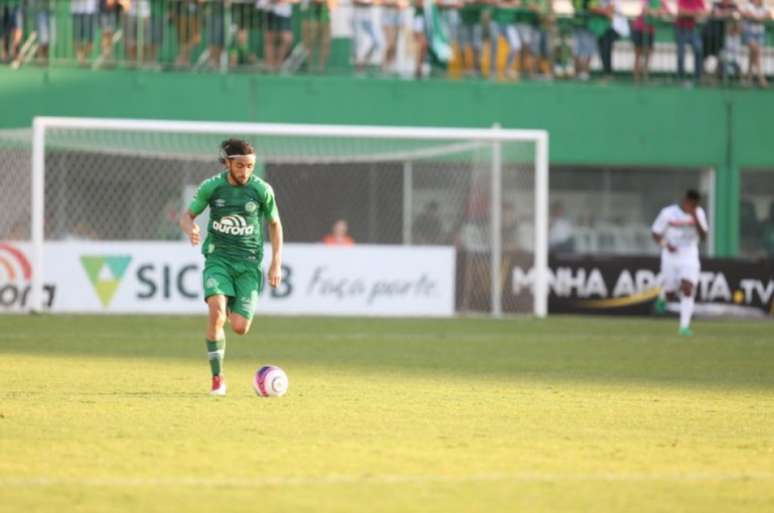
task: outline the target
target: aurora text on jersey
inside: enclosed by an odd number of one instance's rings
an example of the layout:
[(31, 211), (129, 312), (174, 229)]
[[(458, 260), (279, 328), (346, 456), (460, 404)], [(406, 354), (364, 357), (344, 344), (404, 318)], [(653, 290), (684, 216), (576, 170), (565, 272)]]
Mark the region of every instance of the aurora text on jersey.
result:
[(279, 217), (273, 190), (269, 184), (257, 177), (251, 176), (245, 185), (231, 185), (228, 180), (228, 172), (223, 172), (204, 181), (199, 187), (189, 207), (190, 212), (196, 217), (209, 206), (210, 210), (207, 234), (202, 251), (205, 256), (226, 256), (232, 258), (261, 261), (263, 254), (263, 240), (262, 227), (264, 221), (277, 221)]

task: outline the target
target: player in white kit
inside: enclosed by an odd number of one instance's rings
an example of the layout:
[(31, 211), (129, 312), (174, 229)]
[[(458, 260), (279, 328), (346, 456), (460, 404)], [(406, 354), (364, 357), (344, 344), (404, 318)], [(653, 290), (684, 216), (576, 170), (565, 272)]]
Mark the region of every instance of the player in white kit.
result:
[(700, 274), (699, 242), (705, 239), (708, 231), (708, 225), (705, 212), (700, 205), (700, 194), (694, 190), (689, 190), (680, 204), (671, 205), (662, 209), (652, 226), (652, 234), (655, 241), (662, 247), (661, 260), (662, 289), (668, 301), (676, 301), (679, 293), (680, 303), (680, 325), (678, 334), (691, 336), (690, 322), (694, 307), (694, 291)]

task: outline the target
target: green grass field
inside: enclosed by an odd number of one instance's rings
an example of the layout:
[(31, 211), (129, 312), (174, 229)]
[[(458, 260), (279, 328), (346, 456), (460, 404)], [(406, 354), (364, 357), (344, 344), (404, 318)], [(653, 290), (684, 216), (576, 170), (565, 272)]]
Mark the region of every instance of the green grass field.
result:
[[(547, 320), (407, 320), (259, 318), (247, 337), (229, 335), (225, 371), (230, 390), (227, 398), (208, 397), (209, 374), (203, 338), (205, 317), (100, 317), (0, 316), (0, 511), (5, 512), (375, 512), (681, 512), (774, 512), (774, 322), (698, 322), (692, 339), (677, 338), (675, 321), (558, 317)], [(290, 375), (289, 395), (278, 399), (257, 398), (250, 387), (251, 374), (263, 363), (280, 364)]]

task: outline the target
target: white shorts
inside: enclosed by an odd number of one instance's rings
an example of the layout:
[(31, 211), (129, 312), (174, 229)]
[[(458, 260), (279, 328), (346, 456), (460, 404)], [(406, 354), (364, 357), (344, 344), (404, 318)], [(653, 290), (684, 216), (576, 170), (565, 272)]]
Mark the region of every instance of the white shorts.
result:
[(661, 263), (661, 281), (662, 287), (665, 292), (673, 292), (679, 290), (681, 281), (687, 281), (693, 284), (694, 286), (698, 283), (700, 271), (700, 262), (696, 259), (662, 258)]

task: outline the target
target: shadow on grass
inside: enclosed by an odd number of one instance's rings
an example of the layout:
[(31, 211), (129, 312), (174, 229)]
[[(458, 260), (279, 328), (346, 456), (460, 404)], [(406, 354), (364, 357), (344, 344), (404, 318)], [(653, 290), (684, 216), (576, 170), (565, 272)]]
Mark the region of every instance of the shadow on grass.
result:
[[(269, 361), (282, 365), (315, 366), (364, 371), (460, 374), (475, 379), (511, 377), (515, 379), (644, 383), (665, 386), (735, 387), (773, 390), (774, 386), (774, 325), (770, 322), (697, 322), (693, 339), (677, 337), (674, 320), (654, 320), (556, 316), (548, 320), (520, 319), (495, 320), (485, 319), (411, 320), (263, 317), (256, 318), (251, 333), (244, 338), (228, 333), (228, 360)], [(14, 354), (84, 357), (185, 359), (201, 361), (204, 357), (205, 317), (137, 316), (0, 316), (0, 362)]]

